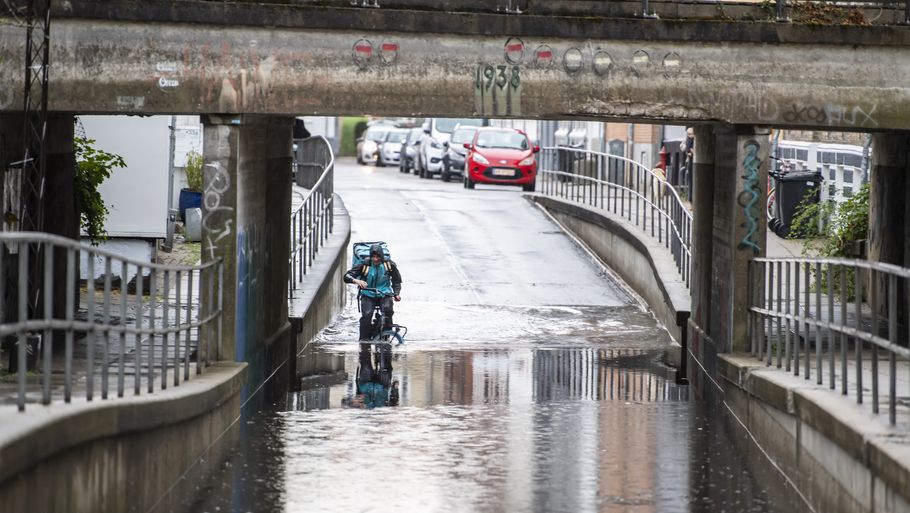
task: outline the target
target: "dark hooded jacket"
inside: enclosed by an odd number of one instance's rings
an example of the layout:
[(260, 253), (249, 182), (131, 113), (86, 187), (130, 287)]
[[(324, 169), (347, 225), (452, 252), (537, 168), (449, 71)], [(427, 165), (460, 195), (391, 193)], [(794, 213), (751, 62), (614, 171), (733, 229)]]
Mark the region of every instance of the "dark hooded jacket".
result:
[[(385, 261), (381, 245), (375, 243), (370, 249), (371, 261), (363, 265), (356, 265), (346, 272), (343, 279), (347, 283), (352, 283), (354, 279), (359, 279), (367, 282), (367, 288), (378, 289), (379, 293), (372, 291), (362, 291), (363, 296), (376, 298), (386, 295), (399, 295), (401, 288), (401, 277), (396, 264), (392, 260)], [(372, 254), (378, 254), (380, 258), (380, 264), (372, 265)]]

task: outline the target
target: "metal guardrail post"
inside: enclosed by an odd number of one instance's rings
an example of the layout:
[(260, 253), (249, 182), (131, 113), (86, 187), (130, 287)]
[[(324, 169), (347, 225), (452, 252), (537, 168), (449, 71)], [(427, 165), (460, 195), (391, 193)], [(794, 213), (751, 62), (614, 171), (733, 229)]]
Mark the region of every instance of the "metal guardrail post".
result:
[(786, 0), (776, 0), (775, 5), (775, 13), (777, 22), (789, 22), (790, 20), (786, 13)]

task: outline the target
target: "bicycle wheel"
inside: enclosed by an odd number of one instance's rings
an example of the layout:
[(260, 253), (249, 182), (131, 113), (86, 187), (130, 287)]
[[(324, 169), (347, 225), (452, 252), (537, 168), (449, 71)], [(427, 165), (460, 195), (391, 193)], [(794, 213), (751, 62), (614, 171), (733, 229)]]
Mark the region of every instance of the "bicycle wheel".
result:
[(390, 344), (399, 345), (403, 344), (404, 340), (402, 336), (398, 333), (392, 330), (387, 330), (382, 333), (381, 340), (389, 342)]

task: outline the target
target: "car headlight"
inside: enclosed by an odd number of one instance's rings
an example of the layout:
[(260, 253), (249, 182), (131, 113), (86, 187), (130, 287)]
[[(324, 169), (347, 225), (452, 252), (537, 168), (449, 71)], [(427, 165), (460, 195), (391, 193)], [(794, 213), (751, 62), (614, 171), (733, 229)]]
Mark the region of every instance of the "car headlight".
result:
[(475, 153), (473, 157), (474, 162), (477, 163), (485, 165), (489, 165), (489, 161), (482, 155), (477, 153)]
[(531, 155), (519, 162), (518, 166), (530, 166), (534, 164), (535, 160), (533, 155)]
[(434, 140), (430, 141), (431, 147), (432, 147), (437, 149), (442, 148), (442, 144)]

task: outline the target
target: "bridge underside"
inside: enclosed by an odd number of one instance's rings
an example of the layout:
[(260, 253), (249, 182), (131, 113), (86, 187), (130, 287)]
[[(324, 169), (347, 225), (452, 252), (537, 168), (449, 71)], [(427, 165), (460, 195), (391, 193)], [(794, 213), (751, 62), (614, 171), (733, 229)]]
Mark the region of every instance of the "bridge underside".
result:
[[(547, 118), (572, 117), (684, 123), (711, 122), (871, 131), (910, 127), (910, 54), (901, 46), (822, 45), (749, 42), (656, 41), (651, 34), (639, 40), (492, 35), (451, 35), (316, 29), (231, 27), (214, 25), (59, 19), (52, 24), (49, 110), (59, 112), (145, 114), (168, 113), (213, 113), (327, 115), (349, 114)], [(0, 25), (0, 112), (21, 110), (24, 28)]]

